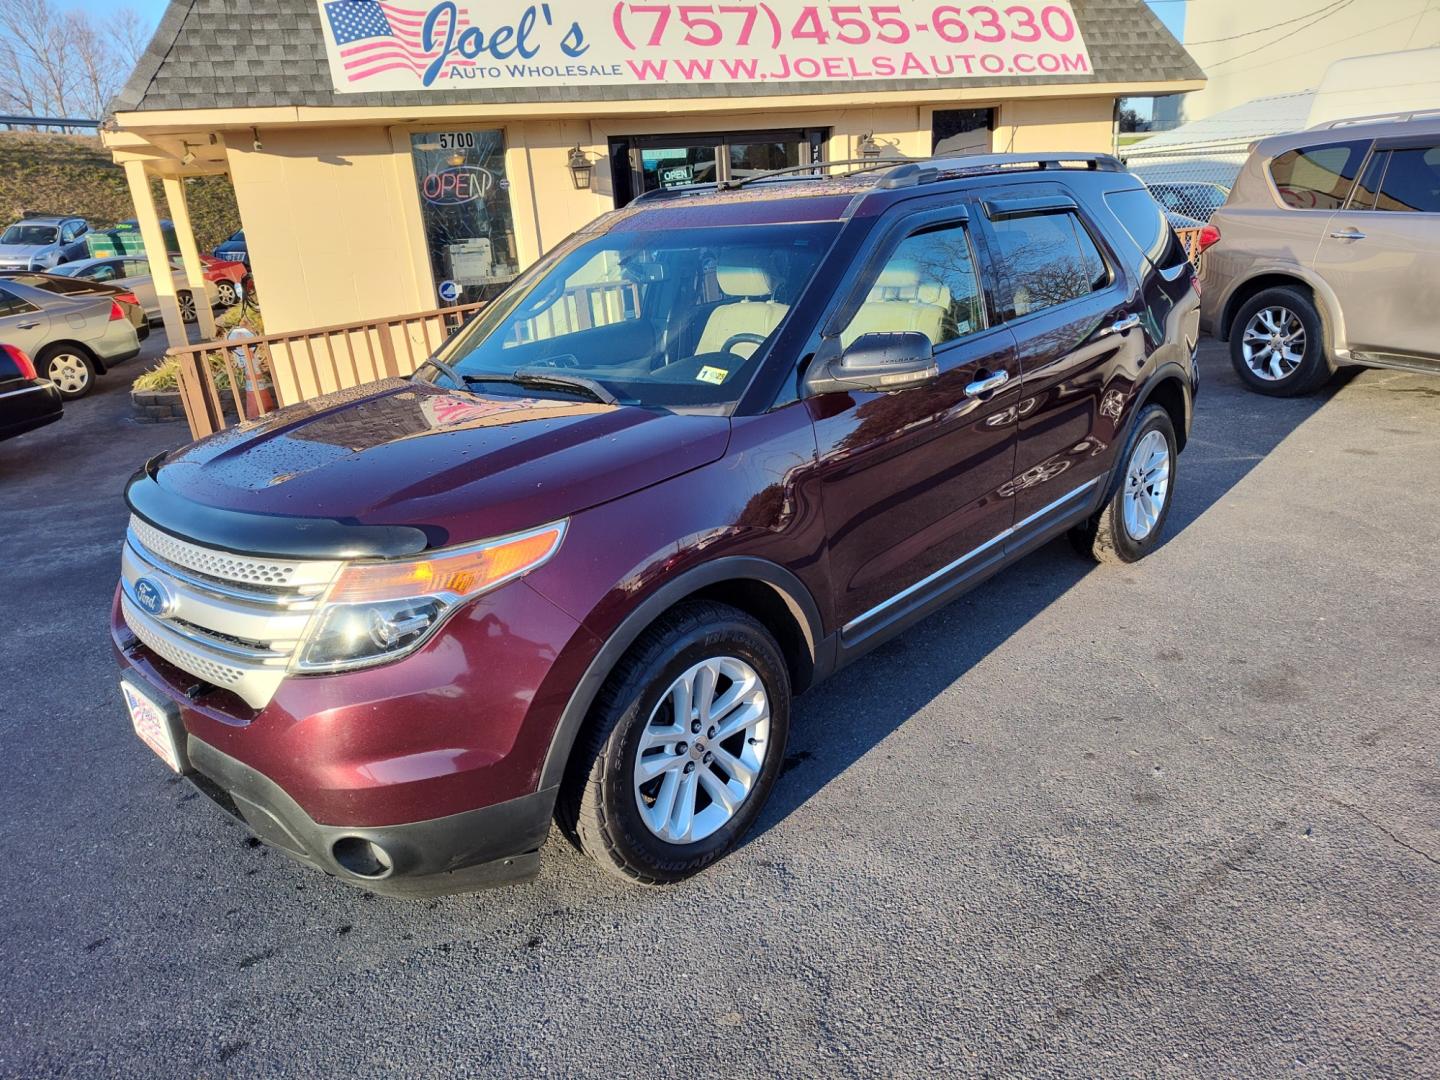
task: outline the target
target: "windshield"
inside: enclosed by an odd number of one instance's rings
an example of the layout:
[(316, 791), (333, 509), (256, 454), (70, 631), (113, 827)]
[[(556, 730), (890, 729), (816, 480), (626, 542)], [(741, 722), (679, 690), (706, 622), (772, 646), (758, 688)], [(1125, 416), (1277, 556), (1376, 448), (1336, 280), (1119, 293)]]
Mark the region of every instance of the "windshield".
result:
[(11, 245), (40, 246), (55, 243), (59, 231), (52, 226), (16, 224), (8, 227), (0, 237), (0, 244)]
[[(503, 390), (507, 383), (553, 379), (542, 391), (565, 393), (559, 379), (592, 383), (622, 403), (667, 406), (731, 405), (739, 399), (772, 336), (813, 276), (839, 225), (825, 223), (610, 232), (557, 253), (495, 301), (438, 356), (475, 388)], [(430, 367), (426, 376), (437, 382), (446, 377)]]

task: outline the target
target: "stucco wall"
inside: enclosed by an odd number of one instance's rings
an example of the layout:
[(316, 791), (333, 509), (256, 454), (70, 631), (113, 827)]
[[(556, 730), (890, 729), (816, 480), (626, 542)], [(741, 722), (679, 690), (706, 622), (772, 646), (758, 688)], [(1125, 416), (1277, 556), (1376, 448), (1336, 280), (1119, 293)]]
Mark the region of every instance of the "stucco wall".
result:
[(1186, 5), (1185, 46), (1209, 79), (1205, 88), (1185, 95), (1182, 108), (1186, 122), (1202, 119), (1254, 99), (1319, 87), (1327, 67), (1336, 60), (1369, 54), (1427, 47), (1440, 42), (1440, 8), (1431, 0), (1372, 0), (1335, 6), (1308, 0), (1270, 0), (1262, 4), (1249, 0), (1206, 0)]
[(423, 262), (413, 175), (408, 156), (395, 153), (390, 132), (383, 128), (326, 129), (265, 131), (262, 150), (253, 150), (248, 132), (227, 137), (227, 157), (257, 285), (261, 293), (267, 330), (284, 331), (350, 322), (360, 318), (409, 313), (432, 307), (428, 267)]

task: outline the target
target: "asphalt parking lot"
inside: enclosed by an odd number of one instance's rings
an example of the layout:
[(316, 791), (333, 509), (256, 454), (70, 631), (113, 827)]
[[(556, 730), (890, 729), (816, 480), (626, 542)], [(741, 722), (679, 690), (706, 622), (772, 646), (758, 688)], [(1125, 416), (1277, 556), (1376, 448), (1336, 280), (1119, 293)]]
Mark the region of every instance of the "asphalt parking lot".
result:
[(1299, 402), (1245, 394), (1212, 343), (1193, 440), (1182, 460), (1167, 544), (1142, 565), (1094, 569), (1055, 543), (799, 701), (786, 773), (750, 842), (699, 880), (665, 891), (639, 891), (605, 878), (554, 834), (538, 882), (509, 890), (418, 903), (373, 899), (248, 843), (245, 831), (173, 778), (128, 730), (105, 629), (125, 519), (119, 486), (144, 457), (182, 439), (182, 430), (132, 425), (125, 393), (134, 363), (49, 428), (0, 445), (6, 674), (0, 706), (0, 957), (0, 1073), (12, 1076), (852, 1075), (1194, 1076), (1435, 1075), (1440, 1071), (1440, 582), (1440, 379), (1366, 371)]

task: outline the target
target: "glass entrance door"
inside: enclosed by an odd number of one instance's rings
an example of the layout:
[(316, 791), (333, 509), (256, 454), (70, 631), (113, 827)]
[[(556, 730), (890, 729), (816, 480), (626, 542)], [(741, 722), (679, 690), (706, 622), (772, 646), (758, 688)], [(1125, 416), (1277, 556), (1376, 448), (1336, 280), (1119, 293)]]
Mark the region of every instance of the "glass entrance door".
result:
[(743, 178), (767, 170), (802, 166), (822, 160), (826, 131), (819, 129), (716, 133), (692, 135), (639, 136), (611, 139), (610, 150), (616, 205), (621, 207), (640, 194), (657, 189)]

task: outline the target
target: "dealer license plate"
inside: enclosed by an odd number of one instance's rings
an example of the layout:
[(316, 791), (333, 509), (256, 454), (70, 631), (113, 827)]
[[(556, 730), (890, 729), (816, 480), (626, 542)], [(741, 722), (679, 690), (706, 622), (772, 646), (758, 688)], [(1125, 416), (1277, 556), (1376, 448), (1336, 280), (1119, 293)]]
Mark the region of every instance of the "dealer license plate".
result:
[(181, 726), (177, 709), (157, 700), (130, 680), (121, 678), (121, 688), (135, 732), (173, 771), (181, 772), (180, 730)]

